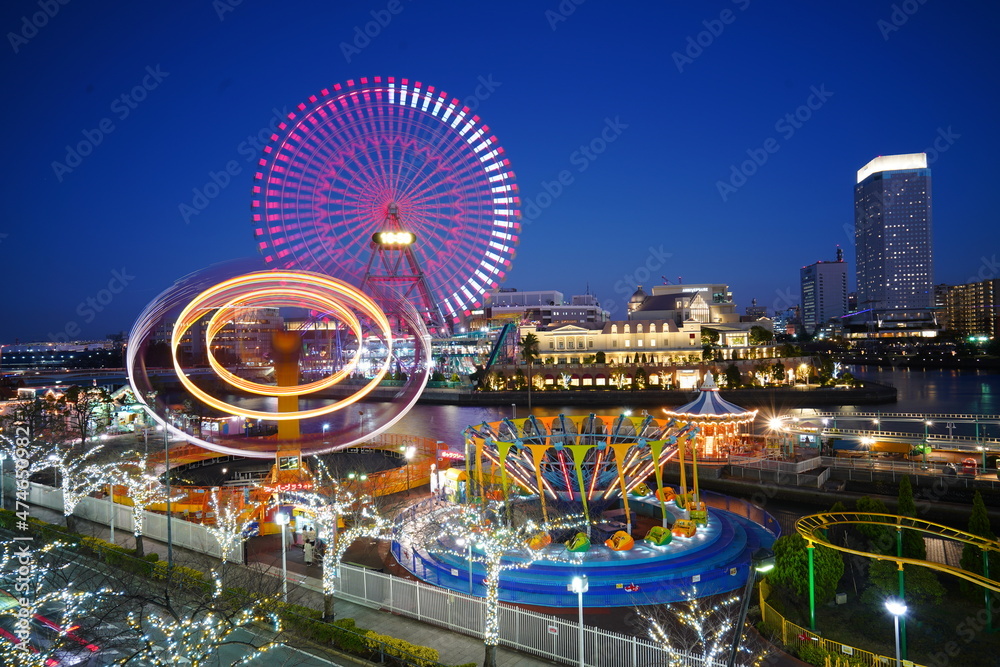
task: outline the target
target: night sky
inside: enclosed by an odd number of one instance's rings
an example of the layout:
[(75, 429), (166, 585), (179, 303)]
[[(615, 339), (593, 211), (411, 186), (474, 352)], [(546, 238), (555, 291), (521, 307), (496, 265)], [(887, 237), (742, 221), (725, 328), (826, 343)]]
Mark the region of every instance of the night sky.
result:
[[(113, 2), (10, 0), (0, 8), (5, 153), (0, 225), (0, 257), (4, 271), (0, 342), (98, 337), (129, 328), (145, 303), (179, 277), (216, 262), (256, 255), (248, 213), (256, 137), (278, 111), (338, 82), (376, 74), (414, 79), (470, 101), (507, 150), (527, 209), (519, 251), (504, 286), (525, 290), (558, 289), (568, 296), (589, 290), (619, 315), (637, 280), (647, 287), (669, 280), (729, 283), (741, 310), (754, 298), (771, 309), (798, 303), (798, 269), (844, 248), (853, 275), (853, 189), (856, 171), (876, 155), (928, 151), (933, 175), (935, 281), (956, 284), (997, 276), (1000, 233), (994, 202), (998, 175), (997, 82), (999, 8), (995, 3), (897, 2), (768, 3), (753, 1), (615, 3), (604, 0), (497, 2), (268, 2), (260, 0)], [(197, 215), (182, 216), (181, 208), (232, 160), (240, 168)], [(538, 196), (566, 169), (572, 180), (552, 199)], [(603, 134), (614, 141), (594, 143), (600, 154), (581, 152)], [(86, 157), (66, 154), (82, 142)], [(373, 38), (357, 38), (368, 22)]]

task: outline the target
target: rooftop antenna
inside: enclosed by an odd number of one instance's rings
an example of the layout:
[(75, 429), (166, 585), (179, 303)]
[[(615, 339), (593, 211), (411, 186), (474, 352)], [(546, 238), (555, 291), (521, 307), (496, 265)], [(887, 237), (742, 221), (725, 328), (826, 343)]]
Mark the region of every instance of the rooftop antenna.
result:
[(670, 281), (665, 276), (661, 275), (662, 280), (664, 285), (670, 285)]

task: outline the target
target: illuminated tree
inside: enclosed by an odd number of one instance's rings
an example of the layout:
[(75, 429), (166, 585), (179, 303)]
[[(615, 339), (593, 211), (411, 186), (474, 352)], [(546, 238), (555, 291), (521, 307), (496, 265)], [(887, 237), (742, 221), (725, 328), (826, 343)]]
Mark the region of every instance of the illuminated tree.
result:
[(219, 544), (223, 566), (229, 561), (230, 556), (236, 554), (239, 546), (246, 540), (249, 528), (253, 521), (252, 517), (245, 515), (245, 509), (236, 493), (229, 493), (224, 500), (220, 498), (219, 490), (213, 488), (210, 495), (209, 502), (215, 517), (214, 525), (206, 524), (206, 528)]
[[(245, 606), (233, 610), (233, 600), (224, 595), (221, 579), (216, 574), (213, 579), (213, 595), (188, 613), (179, 613), (172, 607), (129, 613), (128, 626), (141, 635), (141, 648), (121, 662), (125, 664), (137, 659), (142, 664), (152, 667), (166, 667), (188, 662), (193, 665), (201, 665), (216, 657), (220, 648), (227, 644), (238, 644), (247, 649), (246, 655), (231, 663), (232, 667), (251, 663), (280, 645), (281, 622), (272, 610), (280, 598), (277, 593), (252, 600)], [(267, 623), (276, 634), (269, 640), (256, 643), (252, 640), (237, 640), (232, 636), (241, 629), (260, 623)]]
[(108, 419), (105, 413), (112, 400), (110, 396), (103, 388), (83, 388), (76, 386), (71, 386), (61, 395), (54, 395), (48, 398), (52, 408), (61, 415), (68, 433), (79, 439), (80, 448), (85, 448), (88, 439), (106, 427)]
[[(665, 667), (686, 667), (696, 661), (707, 665), (722, 664), (728, 657), (735, 633), (735, 627), (739, 620), (740, 600), (739, 595), (703, 597), (697, 597), (697, 589), (691, 589), (683, 601), (662, 605), (635, 607), (635, 620), (631, 621), (637, 630), (659, 644), (667, 657), (663, 660), (652, 664)], [(760, 647), (742, 644), (735, 664), (741, 667), (757, 667), (762, 664), (768, 652), (762, 641)]]
[[(145, 510), (152, 505), (165, 503), (167, 499), (166, 489), (157, 476), (148, 472), (146, 458), (138, 459), (110, 465), (104, 468), (107, 481), (114, 485), (124, 486), (126, 494), (132, 503), (133, 530), (136, 546), (136, 556), (144, 556), (143, 530)], [(170, 500), (178, 500), (183, 496), (178, 496)]]
[(484, 583), (487, 590), (484, 634), (485, 652), (483, 667), (496, 667), (497, 648), (499, 644), (499, 595), (500, 577), (503, 571), (526, 567), (544, 555), (527, 547), (529, 539), (540, 533), (582, 524), (585, 520), (579, 515), (569, 515), (550, 522), (537, 522), (524, 516), (508, 517), (511, 513), (505, 503), (495, 501), (482, 505), (458, 505), (426, 513), (404, 526), (408, 539), (432, 551), (455, 551), (454, 545), (459, 538), (476, 546), (470, 553), (471, 560), (482, 564), (486, 572)]

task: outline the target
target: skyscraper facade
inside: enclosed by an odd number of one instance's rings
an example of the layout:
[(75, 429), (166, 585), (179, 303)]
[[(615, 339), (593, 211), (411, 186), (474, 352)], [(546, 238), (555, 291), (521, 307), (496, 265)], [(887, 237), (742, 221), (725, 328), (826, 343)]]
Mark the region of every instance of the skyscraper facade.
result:
[(848, 312), (847, 305), (848, 288), (847, 283), (847, 264), (843, 259), (843, 251), (838, 247), (835, 261), (819, 261), (800, 269), (801, 289), (802, 322), (804, 331), (809, 334), (814, 334), (816, 330), (832, 318), (842, 316)]
[(931, 199), (931, 177), (925, 153), (879, 156), (858, 171), (855, 192), (855, 230), (858, 307), (882, 312), (892, 317), (893, 311), (933, 308), (934, 303)]

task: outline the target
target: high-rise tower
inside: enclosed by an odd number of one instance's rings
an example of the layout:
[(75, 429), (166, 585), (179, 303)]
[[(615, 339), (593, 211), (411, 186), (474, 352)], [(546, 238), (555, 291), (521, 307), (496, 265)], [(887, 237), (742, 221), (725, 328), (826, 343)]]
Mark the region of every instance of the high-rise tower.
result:
[(820, 261), (800, 268), (802, 317), (803, 327), (806, 333), (812, 334), (830, 319), (847, 314), (847, 264), (843, 259), (843, 251), (838, 246), (835, 261)]
[(934, 304), (931, 197), (931, 177), (925, 153), (879, 156), (858, 171), (855, 192), (855, 228), (858, 307), (882, 312), (891, 317), (893, 311), (931, 308)]

